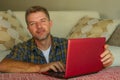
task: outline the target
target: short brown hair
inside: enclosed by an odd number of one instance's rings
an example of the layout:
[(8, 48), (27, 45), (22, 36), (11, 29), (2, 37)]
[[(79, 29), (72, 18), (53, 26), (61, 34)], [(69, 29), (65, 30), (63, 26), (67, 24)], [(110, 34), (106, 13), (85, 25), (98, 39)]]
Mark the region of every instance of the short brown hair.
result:
[(26, 24), (27, 22), (27, 16), (32, 13), (40, 11), (45, 13), (48, 19), (50, 20), (50, 17), (47, 9), (41, 6), (33, 6), (31, 7), (26, 10), (25, 16)]

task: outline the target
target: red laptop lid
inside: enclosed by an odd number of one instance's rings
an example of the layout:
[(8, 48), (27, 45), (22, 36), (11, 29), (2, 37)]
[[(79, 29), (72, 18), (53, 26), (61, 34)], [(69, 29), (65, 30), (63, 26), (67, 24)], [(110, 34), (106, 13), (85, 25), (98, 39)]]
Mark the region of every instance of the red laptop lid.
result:
[(72, 77), (80, 75), (92, 73), (100, 71), (103, 67), (103, 63), (102, 65), (100, 54), (104, 51), (105, 39), (106, 38), (101, 37), (99, 38), (85, 38), (73, 39), (69, 39), (68, 41), (68, 45), (67, 56), (66, 65), (65, 78)]

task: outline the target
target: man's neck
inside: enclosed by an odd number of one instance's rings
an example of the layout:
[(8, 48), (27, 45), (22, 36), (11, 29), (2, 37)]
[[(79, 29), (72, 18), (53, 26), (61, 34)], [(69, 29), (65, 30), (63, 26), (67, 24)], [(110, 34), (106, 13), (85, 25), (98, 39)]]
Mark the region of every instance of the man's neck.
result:
[(43, 40), (39, 41), (41, 40), (35, 40), (35, 44), (36, 43), (38, 48), (42, 50), (47, 50), (51, 44), (51, 37), (50, 35), (47, 39)]

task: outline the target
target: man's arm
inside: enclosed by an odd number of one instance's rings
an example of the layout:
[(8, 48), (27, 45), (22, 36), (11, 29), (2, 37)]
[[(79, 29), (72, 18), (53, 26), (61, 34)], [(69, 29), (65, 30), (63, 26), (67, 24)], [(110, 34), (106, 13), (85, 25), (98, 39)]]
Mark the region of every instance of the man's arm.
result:
[(5, 58), (4, 61), (3, 59), (1, 63), (0, 61), (0, 72), (36, 72), (40, 70), (37, 68), (37, 64), (24, 62), (10, 59)]
[(5, 57), (4, 61), (3, 59), (1, 63), (0, 61), (0, 72), (41, 72), (39, 73), (45, 72), (51, 70), (56, 71), (54, 72), (60, 71), (61, 72), (65, 71), (64, 65), (60, 62), (54, 62), (46, 64), (38, 64), (30, 63), (19, 61), (14, 60), (10, 59), (6, 59)]

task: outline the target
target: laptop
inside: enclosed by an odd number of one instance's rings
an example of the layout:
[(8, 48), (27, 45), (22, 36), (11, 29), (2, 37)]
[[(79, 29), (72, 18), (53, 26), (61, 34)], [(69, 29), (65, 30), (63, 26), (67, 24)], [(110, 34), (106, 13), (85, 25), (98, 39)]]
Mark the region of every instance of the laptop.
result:
[(105, 39), (104, 37), (100, 37), (98, 38), (84, 38), (72, 39), (68, 39), (68, 45), (67, 54), (66, 65), (66, 69), (64, 73), (58, 72), (56, 72), (50, 71), (46, 74), (52, 76), (59, 78), (67, 78), (83, 75), (94, 73), (98, 72), (99, 71), (103, 68), (103, 65), (101, 61), (101, 57), (100, 56), (103, 51), (104, 51)]

